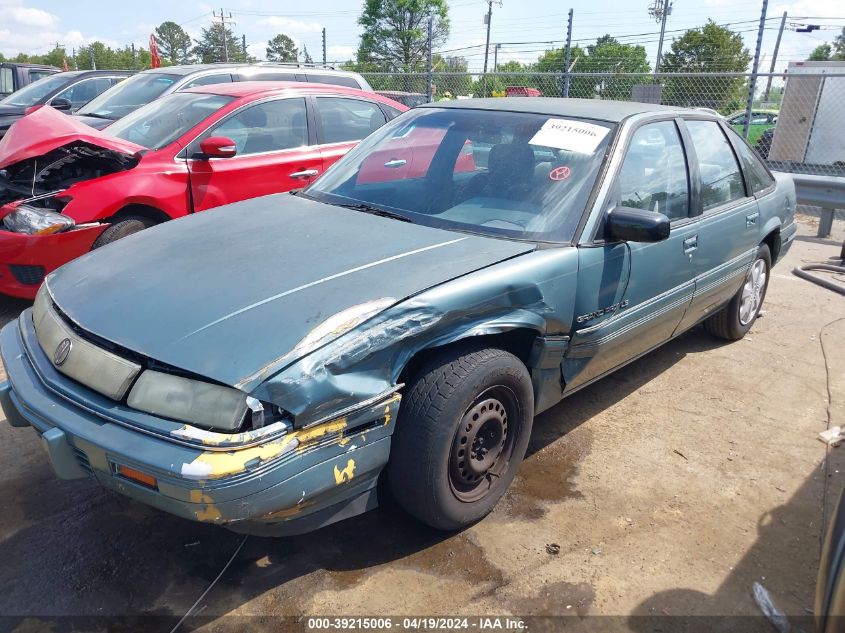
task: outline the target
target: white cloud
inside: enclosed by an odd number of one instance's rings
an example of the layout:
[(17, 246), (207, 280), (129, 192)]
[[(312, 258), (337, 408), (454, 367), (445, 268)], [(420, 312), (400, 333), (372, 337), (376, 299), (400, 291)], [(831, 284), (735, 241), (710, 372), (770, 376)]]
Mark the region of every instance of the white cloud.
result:
[(46, 11), (40, 9), (24, 7), (15, 7), (7, 14), (7, 18), (13, 22), (23, 26), (43, 28), (54, 28), (58, 21), (58, 17)]
[(0, 0), (0, 9), (4, 16), (4, 28), (0, 32), (0, 53), (11, 56), (22, 52), (28, 54), (43, 54), (52, 50), (57, 42), (65, 47), (69, 55), (73, 49), (99, 40), (108, 46), (115, 47), (122, 45), (114, 40), (94, 35), (84, 35), (80, 30), (62, 30), (58, 16), (43, 10), (26, 6), (23, 0)]
[(276, 16), (272, 16), (260, 19), (257, 23), (258, 25), (271, 27), (277, 29), (281, 32), (289, 35), (291, 32), (296, 33), (318, 32), (322, 30), (322, 26), (318, 22), (297, 20)]
[[(327, 47), (327, 58), (331, 61), (345, 61), (353, 58), (356, 51), (356, 47), (352, 46), (335, 45)], [(311, 53), (312, 57), (316, 60), (318, 56), (312, 52)]]

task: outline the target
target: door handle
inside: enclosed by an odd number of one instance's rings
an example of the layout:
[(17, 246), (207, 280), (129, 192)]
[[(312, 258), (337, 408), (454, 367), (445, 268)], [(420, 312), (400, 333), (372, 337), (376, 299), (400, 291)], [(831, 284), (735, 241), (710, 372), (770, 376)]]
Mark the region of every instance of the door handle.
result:
[(301, 179), (305, 179), (313, 177), (318, 175), (319, 171), (315, 169), (307, 169), (303, 170), (289, 174), (290, 178)]
[(759, 212), (755, 212), (746, 216), (746, 227), (749, 228), (755, 226), (759, 217)]
[(683, 245), (684, 253), (689, 254), (696, 250), (698, 245), (698, 236), (694, 235), (686, 238), (683, 241)]

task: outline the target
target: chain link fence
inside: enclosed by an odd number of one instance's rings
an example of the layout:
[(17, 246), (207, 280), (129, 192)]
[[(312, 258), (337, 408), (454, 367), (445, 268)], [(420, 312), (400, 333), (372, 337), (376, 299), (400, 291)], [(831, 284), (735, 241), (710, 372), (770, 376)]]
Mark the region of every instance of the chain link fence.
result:
[[(837, 73), (815, 67), (798, 68), (782, 74), (758, 74), (755, 79), (751, 74), (731, 73), (677, 73), (645, 74), (605, 73), (489, 73), (485, 75), (468, 73), (363, 73), (375, 90), (393, 93), (391, 97), (413, 106), (420, 102), (481, 97), (538, 96), (637, 101), (711, 110), (725, 118), (774, 169), (796, 173), (845, 176), (845, 120), (842, 114), (845, 101), (845, 71)], [(750, 119), (746, 121), (748, 93), (753, 80), (755, 87)]]

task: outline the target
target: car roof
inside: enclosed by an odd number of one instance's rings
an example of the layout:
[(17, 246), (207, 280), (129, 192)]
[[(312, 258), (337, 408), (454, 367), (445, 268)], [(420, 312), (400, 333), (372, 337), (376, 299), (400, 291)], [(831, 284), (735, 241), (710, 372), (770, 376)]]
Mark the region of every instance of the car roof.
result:
[(0, 62), (0, 66), (9, 67), (20, 67), (37, 69), (50, 70), (54, 70), (59, 71), (60, 69), (54, 66), (44, 64), (40, 64), (25, 62), (20, 63), (8, 61), (4, 61)]
[(370, 98), (377, 97), (376, 93), (348, 87), (330, 84), (290, 81), (245, 81), (238, 82), (214, 84), (194, 87), (180, 92), (204, 93), (230, 96), (239, 98), (290, 91), (299, 93), (306, 92), (326, 92), (340, 94), (347, 94), (351, 96), (364, 96)]
[(354, 73), (337, 69), (293, 64), (262, 62), (264, 63), (219, 63), (165, 66), (153, 69), (148, 69), (142, 72), (149, 73), (175, 74), (184, 76), (196, 73), (218, 70), (224, 71), (248, 68), (250, 69), (291, 70), (299, 72), (311, 72), (321, 74), (346, 75), (353, 75)]
[(52, 77), (60, 76), (70, 79), (88, 76), (117, 75), (124, 75), (128, 76), (136, 73), (135, 71), (127, 70), (77, 70), (75, 71), (66, 71), (52, 74)]
[(690, 113), (689, 109), (645, 103), (607, 100), (540, 97), (507, 97), (499, 98), (464, 99), (453, 101), (442, 101), (417, 106), (421, 108), (450, 108), (533, 113), (554, 116), (564, 116), (599, 120), (617, 123), (631, 116), (646, 113), (662, 113), (675, 112), (679, 114)]

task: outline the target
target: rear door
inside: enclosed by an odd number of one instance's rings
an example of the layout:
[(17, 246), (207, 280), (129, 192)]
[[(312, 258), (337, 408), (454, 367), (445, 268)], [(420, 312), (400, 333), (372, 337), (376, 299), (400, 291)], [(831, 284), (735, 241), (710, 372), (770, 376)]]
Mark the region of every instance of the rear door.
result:
[(685, 127), (695, 159), (692, 177), (698, 180), (698, 196), (694, 203), (694, 212), (699, 216), (698, 244), (692, 261), (696, 270), (696, 288), (692, 303), (679, 330), (686, 329), (719, 309), (737, 292), (754, 257), (760, 238), (760, 216), (756, 200), (751, 189), (747, 188), (738, 158), (722, 127), (716, 120), (685, 120)]
[[(247, 105), (217, 123), (195, 140), (188, 148), (188, 159), (194, 212), (246, 199), (304, 187), (322, 172), (322, 159), (319, 149), (315, 148), (313, 131), (308, 123), (306, 99), (302, 97), (272, 99)], [(223, 136), (233, 139), (238, 152), (234, 157), (205, 159), (196, 157), (202, 140), (212, 136)]]
[(324, 168), (327, 169), (361, 140), (386, 123), (386, 116), (377, 103), (369, 100), (350, 97), (328, 96), (318, 96), (313, 99), (318, 142), (321, 146)]
[(684, 145), (676, 120), (665, 120), (642, 124), (633, 133), (606, 205), (606, 212), (617, 206), (631, 207), (663, 213), (671, 219), (671, 230), (669, 238), (657, 243), (605, 242), (600, 232), (593, 244), (579, 246), (579, 267), (574, 320), (571, 341), (563, 363), (563, 373), (567, 392), (599, 377), (669, 339), (682, 319), (693, 295), (695, 271), (692, 261), (696, 248), (698, 220), (690, 214), (691, 187)]

